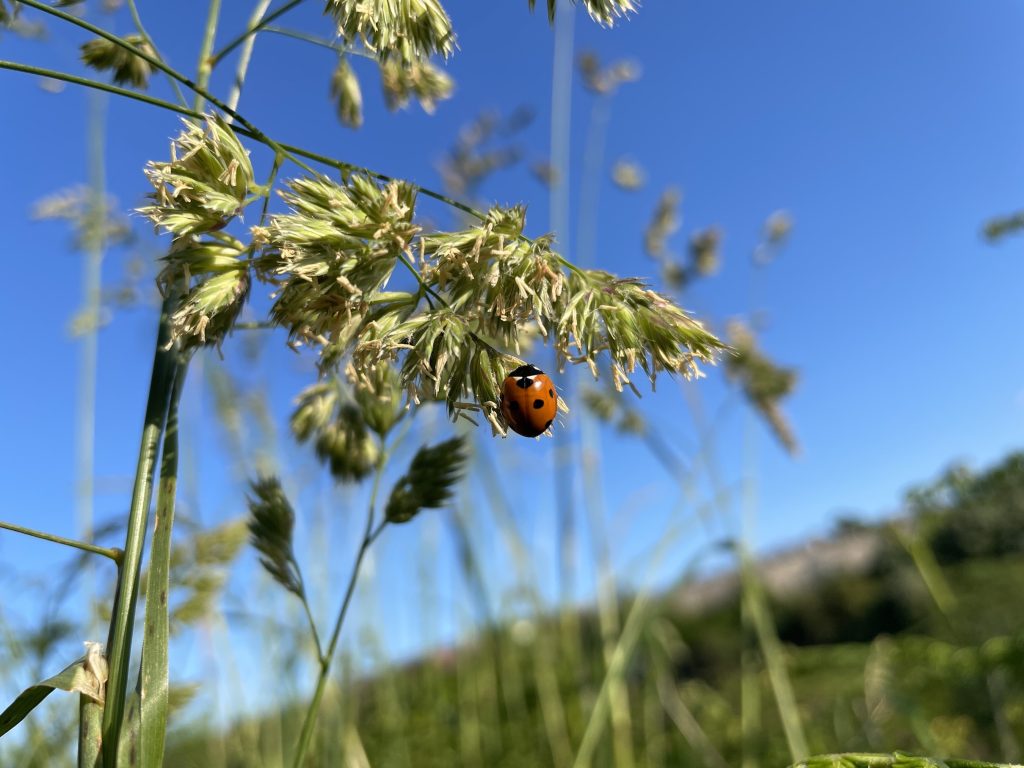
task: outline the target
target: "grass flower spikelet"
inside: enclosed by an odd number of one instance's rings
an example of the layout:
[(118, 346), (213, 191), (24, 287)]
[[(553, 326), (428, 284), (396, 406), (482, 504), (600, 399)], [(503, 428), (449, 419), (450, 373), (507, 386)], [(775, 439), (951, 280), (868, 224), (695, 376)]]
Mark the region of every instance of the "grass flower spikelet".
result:
[(185, 128), (171, 144), (171, 161), (148, 163), (145, 173), (155, 189), (151, 196), (155, 204), (138, 209), (160, 229), (178, 237), (220, 230), (232, 219), (240, 214), (253, 194), (260, 194), (263, 189), (254, 183), (254, 174), (249, 155), (229, 126), (220, 117), (208, 117), (205, 130), (198, 125), (183, 120)]
[(435, 110), (437, 102), (450, 98), (454, 89), (454, 83), (447, 73), (425, 60), (406, 63), (397, 59), (388, 59), (380, 63), (381, 81), (388, 110), (393, 110), (406, 107), (411, 98), (415, 97), (425, 112), (432, 114)]
[(406, 523), (417, 515), (421, 509), (442, 507), (449, 501), (453, 486), (462, 473), (466, 458), (463, 439), (456, 437), (433, 446), (422, 446), (414, 457), (407, 472), (396, 484), (392, 491), (385, 509), (385, 519), (391, 523)]
[(346, 56), (341, 56), (332, 76), (331, 85), (331, 93), (336, 102), (338, 116), (343, 124), (353, 128), (359, 128), (363, 123), (362, 107), (363, 101), (359, 81)]
[[(293, 341), (316, 344), (322, 352), (322, 370), (338, 362), (361, 327), (374, 316), (371, 307), (391, 275), (399, 256), (419, 229), (412, 221), (416, 195), (409, 184), (395, 181), (382, 186), (358, 174), (342, 185), (324, 177), (291, 180), (284, 198), (293, 212), (272, 217), (269, 226), (258, 235), (268, 243), (258, 262), (258, 269), (265, 279), (280, 286), (271, 313), (272, 321), (288, 329)], [(399, 304), (407, 301), (405, 293), (394, 297)]]
[[(99, 37), (89, 41), (81, 46), (81, 58), (85, 65), (99, 71), (112, 73), (113, 81), (118, 84), (127, 85), (140, 89), (146, 89), (152, 70), (151, 64), (122, 45), (117, 45), (107, 39)], [(148, 42), (141, 35), (129, 35), (124, 37), (125, 42), (151, 56), (156, 54)]]
[(299, 567), (293, 550), (293, 534), (295, 517), (293, 509), (276, 477), (264, 477), (250, 482), (251, 494), (248, 498), (250, 513), (248, 527), (252, 544), (260, 554), (260, 562), (275, 581), (300, 598), (304, 598), (304, 587)]
[(327, 0), (326, 11), (336, 20), (339, 34), (349, 46), (359, 42), (381, 59), (397, 58), (407, 65), (435, 54), (447, 57), (455, 50), (455, 39), (450, 19), (439, 0)]

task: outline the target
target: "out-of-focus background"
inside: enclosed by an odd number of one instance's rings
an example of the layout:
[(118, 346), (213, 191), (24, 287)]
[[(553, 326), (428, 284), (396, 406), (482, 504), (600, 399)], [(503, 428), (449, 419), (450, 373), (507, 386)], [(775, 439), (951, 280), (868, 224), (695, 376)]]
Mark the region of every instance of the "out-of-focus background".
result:
[[(898, 749), (1012, 762), (1024, 756), (1024, 610), (1017, 589), (1024, 567), (1024, 365), (1019, 306), (1024, 262), (1013, 216), (1024, 204), (1024, 9), (1017, 2), (649, 2), (607, 30), (564, 1), (553, 24), (523, 1), (448, 0), (459, 48), (443, 68), (455, 83), (450, 99), (389, 111), (374, 61), (351, 57), (363, 94), (363, 127), (343, 126), (331, 88), (337, 40), (320, 2), (301, 3), (258, 37), (238, 110), (269, 136), (437, 190), (474, 205), (526, 203), (528, 235), (554, 233), (557, 249), (578, 264), (645, 279), (735, 346), (703, 379), (617, 393), (582, 367), (560, 371), (543, 345), (523, 354), (554, 378), (571, 411), (542, 439), (496, 438), (429, 405), (416, 410), (408, 447), (466, 433), (473, 451), (454, 503), (382, 535), (360, 580), (317, 735), (314, 765), (570, 765), (587, 753), (596, 765), (786, 765), (795, 754)], [(0, 383), (0, 520), (115, 546), (122, 540), (159, 310), (154, 278), (166, 243), (134, 211), (146, 198), (145, 163), (165, 159), (180, 119), (156, 108), (40, 77), (0, 71), (0, 201), (6, 286), (0, 317), (9, 362)], [(297, 510), (296, 544), (317, 621), (327, 627), (341, 598), (358, 542), (369, 484), (339, 486), (287, 429), (295, 395), (317, 379), (314, 356), (287, 348), (283, 331), (241, 330), (193, 363), (184, 395), (171, 673), (176, 710), (167, 766), (282, 765), (315, 676), (302, 609), (264, 574), (246, 543), (247, 483), (262, 472), (280, 474)], [(103, 640), (113, 570), (46, 543), (0, 531), (0, 689), (6, 699), (79, 656), (82, 640)], [(69, 765), (77, 705), (56, 695), (0, 744), (2, 765)], [(0, 58), (81, 73), (79, 32), (24, 9), (18, 32), (0, 32)], [(206, 4), (139, 2), (140, 17), (166, 59), (193, 72)], [(103, 251), (80, 247), (83, 201), (98, 187), (110, 196), (120, 233)], [(119, 34), (134, 29), (127, 7), (86, 1), (75, 12)], [(219, 43), (243, 30), (253, 9), (235, 1), (221, 8)], [(420, 207), (440, 228), (459, 225), (458, 211), (433, 201)], [(237, 63), (230, 56), (213, 72), (212, 91), (229, 92)], [(257, 285), (241, 321), (260, 320), (270, 299)], [(274, 158), (256, 144), (251, 155), (261, 179)], [(174, 101), (166, 81), (154, 75), (148, 93)]]

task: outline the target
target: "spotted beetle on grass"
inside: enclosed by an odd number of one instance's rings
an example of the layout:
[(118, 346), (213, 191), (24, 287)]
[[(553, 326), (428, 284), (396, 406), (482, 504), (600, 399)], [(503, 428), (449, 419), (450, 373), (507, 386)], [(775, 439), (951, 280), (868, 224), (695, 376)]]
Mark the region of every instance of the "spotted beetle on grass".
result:
[(558, 398), (553, 381), (544, 372), (532, 365), (527, 364), (521, 366), (510, 372), (502, 384), (501, 409), (506, 422), (511, 429), (521, 435), (528, 437), (536, 437), (546, 431), (552, 424), (557, 412)]

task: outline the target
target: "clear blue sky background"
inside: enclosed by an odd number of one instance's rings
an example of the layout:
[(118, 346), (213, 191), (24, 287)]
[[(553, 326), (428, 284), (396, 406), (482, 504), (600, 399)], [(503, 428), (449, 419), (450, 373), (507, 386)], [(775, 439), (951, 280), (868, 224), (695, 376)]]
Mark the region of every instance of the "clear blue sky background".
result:
[[(649, 0), (637, 15), (608, 32), (577, 13), (575, 48), (640, 62), (644, 77), (615, 97), (605, 160), (626, 155), (647, 169), (647, 186), (629, 195), (605, 182), (601, 192), (596, 265), (627, 275), (653, 275), (657, 267), (642, 254), (640, 235), (661, 190), (672, 184), (684, 190), (684, 230), (672, 243), (682, 250), (686, 234), (714, 223), (725, 231), (723, 271), (683, 296), (683, 304), (715, 324), (757, 308), (765, 311), (764, 348), (774, 359), (800, 369), (800, 387), (786, 407), (804, 449), (796, 460), (782, 453), (759, 424), (751, 433), (743, 409), (728, 410), (714, 451), (725, 483), (734, 488), (744, 476), (756, 478), (757, 547), (770, 550), (828, 530), (838, 511), (878, 516), (897, 509), (903, 490), (959, 458), (981, 467), (1020, 446), (1024, 417), (1021, 304), (1024, 238), (993, 247), (978, 236), (984, 219), (1024, 206), (1024, 7), (1011, 0), (968, 3), (939, 0), (769, 3)], [(68, 252), (66, 229), (28, 221), (32, 201), (85, 179), (86, 92), (73, 86), (52, 95), (30, 76), (0, 71), (0, 205), (7, 290), (0, 311), (8, 370), (0, 380), (0, 517), (64, 534), (74, 532), (74, 434), (78, 351), (66, 328), (80, 301), (80, 258)], [(256, 48), (241, 111), (268, 135), (438, 188), (437, 162), (459, 128), (484, 108), (534, 107), (537, 118), (519, 139), (530, 161), (548, 156), (553, 35), (543, 13), (527, 14), (526, 0), (450, 0), (460, 48), (449, 64), (457, 94), (431, 117), (417, 109), (387, 114), (372, 64), (356, 60), (366, 101), (366, 124), (358, 133), (339, 126), (327, 95), (333, 54), (287, 39), (264, 35)], [(444, 512), (389, 533), (374, 564), (377, 619), (390, 629), (384, 647), (398, 655), (458, 633), (474, 610), (455, 568)], [(101, 333), (96, 445), (96, 518), (107, 520), (126, 509), (149, 371), (155, 309), (120, 311)], [(639, 444), (607, 434), (603, 443), (603, 482), (616, 565), (625, 581), (639, 584), (645, 573), (633, 565), (672, 520), (676, 487)], [(505, 440), (495, 455), (546, 595), (556, 594), (552, 468), (559, 446), (571, 443), (582, 403), (570, 402), (574, 414), (552, 441)], [(231, 471), (204, 379), (194, 375), (185, 405), (191, 479), (185, 495), (188, 511), (208, 525), (242, 513), (241, 486)], [(126, 209), (138, 205), (148, 188), (140, 169), (147, 160), (164, 158), (178, 118), (143, 105), (112, 100), (107, 113), (108, 185)], [(285, 466), (305, 473), (292, 482), (305, 515), (298, 533), (312, 560), (332, 552), (324, 574), (340, 580), (361, 514), (334, 511), (362, 505), (360, 493), (334, 493), (301, 453), (286, 449)], [(282, 428), (294, 393), (313, 379), (313, 367), (275, 342), (253, 368), (237, 338), (224, 347), (228, 366), (251, 384), (271, 385), (273, 412)], [(145, 23), (172, 63), (191, 72), (199, 41), (203, 3), (142, 3)], [(0, 37), (0, 57), (78, 72), (79, 32), (51, 23), (48, 42)], [(491, 178), (482, 195), (497, 202), (527, 202), (530, 234), (548, 232), (548, 192), (520, 166)], [(640, 403), (673, 443), (693, 446), (694, 426), (679, 388), (666, 378)], [(765, 217), (779, 207), (790, 211), (797, 225), (780, 259), (754, 277), (749, 261)], [(2, 534), (0, 562), (52, 582), (54, 547)], [(583, 148), (592, 101), (576, 80), (573, 91), (571, 200), (576, 221)], [(496, 596), (509, 586), (509, 560), (488, 521), (475, 529)], [(710, 539), (696, 530), (655, 569), (655, 583), (669, 583)], [(329, 22), (314, 1), (288, 17), (288, 25), (329, 36)], [(221, 40), (242, 27), (249, 4), (226, 3)], [(700, 388), (710, 411), (726, 396), (718, 370)], [(576, 597), (592, 595), (592, 565), (584, 555)], [(105, 281), (118, 282), (124, 258), (114, 253), (105, 265)], [(129, 32), (129, 18), (90, 15), (118, 32)], [(318, 514), (335, 521), (327, 540), (315, 535)], [(215, 76), (215, 90), (226, 93), (234, 65)], [(341, 587), (319, 596), (326, 618)], [(436, 610), (429, 630), (422, 621), (424, 600)], [(254, 309), (265, 307), (265, 288), (255, 288)], [(267, 583), (252, 579), (247, 594), (259, 596)], [(154, 77), (153, 93), (167, 97), (166, 83)], [(253, 158), (266, 171), (268, 155), (257, 148)], [(432, 586), (418, 576), (429, 560)], [(488, 515), (475, 499), (471, 516)], [(221, 365), (212, 353), (201, 365)]]

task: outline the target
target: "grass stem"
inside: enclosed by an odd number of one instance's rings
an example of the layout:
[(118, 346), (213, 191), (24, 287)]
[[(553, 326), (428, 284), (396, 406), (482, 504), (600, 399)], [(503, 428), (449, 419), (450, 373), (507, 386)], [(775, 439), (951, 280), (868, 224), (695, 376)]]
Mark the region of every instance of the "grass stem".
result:
[(10, 523), (0, 521), (0, 528), (59, 544), (75, 548), (83, 551), (104, 556), (112, 560), (116, 563), (120, 563), (122, 555), (119, 549), (103, 547), (89, 543), (36, 530)]
[(109, 670), (103, 722), (103, 748), (105, 765), (115, 765), (125, 703), (128, 671), (144, 539), (153, 486), (159, 442), (163, 431), (176, 369), (175, 352), (170, 347), (171, 341), (169, 315), (176, 305), (177, 297), (173, 292), (164, 301), (161, 314), (133, 491), (129, 514), (123, 560), (119, 574), (107, 645), (107, 655)]
[(319, 658), (320, 669), (314, 694), (305, 714), (298, 744), (292, 763), (294, 768), (301, 768), (311, 742), (314, 728), (343, 624), (353, 596), (365, 555), (384, 527), (386, 520), (375, 527), (375, 508), (381, 480), (388, 456), (388, 452), (382, 449), (376, 467), (363, 537), (353, 566), (344, 597), (335, 622), (326, 651)]
[(256, 24), (251, 26), (245, 31), (232, 40), (217, 52), (211, 56), (211, 65), (215, 66), (236, 48), (248, 39), (258, 33), (275, 20), (300, 4), (304, 0), (291, 0), (279, 8), (274, 10)]
[[(212, 57), (214, 43), (221, 5), (221, 0), (209, 0), (208, 11), (201, 48), (198, 60), (196, 85), (193, 89), (195, 96), (193, 108), (199, 112), (203, 111), (204, 101), (207, 96), (207, 89), (214, 64)], [(227, 107), (229, 113), (234, 111)], [(211, 97), (211, 103), (216, 103)]]

